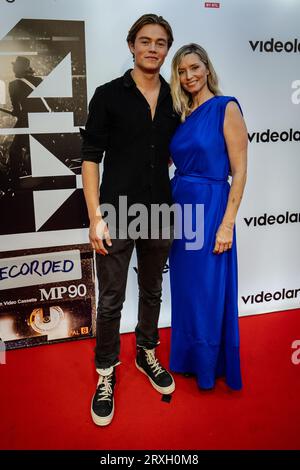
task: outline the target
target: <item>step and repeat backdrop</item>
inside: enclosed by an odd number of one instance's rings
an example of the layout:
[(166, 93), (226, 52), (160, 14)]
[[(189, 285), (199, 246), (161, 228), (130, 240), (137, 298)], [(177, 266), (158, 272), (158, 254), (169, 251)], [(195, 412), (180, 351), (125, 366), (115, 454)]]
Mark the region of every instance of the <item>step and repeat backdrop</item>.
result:
[[(0, 0), (0, 336), (11, 348), (91, 336), (94, 330), (97, 294), (94, 290), (95, 277), (92, 253), (88, 244), (88, 220), (82, 191), (79, 128), (85, 125), (88, 104), (97, 86), (121, 75), (132, 66), (132, 58), (126, 43), (127, 32), (138, 17), (145, 13), (154, 13), (164, 16), (172, 26), (175, 40), (161, 72), (169, 80), (171, 59), (177, 49), (184, 44), (195, 41), (206, 48), (218, 74), (223, 94), (236, 96), (241, 104), (248, 129), (249, 141), (249, 161), (248, 180), (237, 222), (239, 269), (239, 301), (240, 315), (256, 314), (300, 307), (300, 256), (299, 252), (300, 202), (299, 176), (300, 172), (300, 41), (299, 31), (300, 2), (292, 0), (226, 0), (219, 2), (206, 2), (198, 0), (84, 0)], [(123, 332), (132, 331), (136, 324), (137, 306), (136, 257), (132, 255), (121, 327)], [(170, 322), (170, 306), (168, 264), (164, 273), (164, 288), (160, 326), (168, 326)], [(30, 81), (21, 73), (30, 70)]]

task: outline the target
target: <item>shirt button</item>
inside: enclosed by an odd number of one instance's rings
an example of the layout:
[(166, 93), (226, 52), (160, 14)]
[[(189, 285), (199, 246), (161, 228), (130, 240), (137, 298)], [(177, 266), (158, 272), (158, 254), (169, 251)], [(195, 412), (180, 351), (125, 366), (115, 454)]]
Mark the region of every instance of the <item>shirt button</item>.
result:
[(155, 145), (153, 144), (151, 144), (151, 148), (154, 149), (155, 147)]

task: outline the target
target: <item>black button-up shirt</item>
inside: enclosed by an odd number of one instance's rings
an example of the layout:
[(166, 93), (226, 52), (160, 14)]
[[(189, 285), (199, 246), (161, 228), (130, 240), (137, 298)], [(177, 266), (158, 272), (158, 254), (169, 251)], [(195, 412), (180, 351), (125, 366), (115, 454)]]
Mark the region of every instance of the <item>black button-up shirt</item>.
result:
[(160, 204), (165, 203), (172, 204), (168, 167), (170, 140), (180, 121), (178, 116), (173, 109), (169, 86), (160, 75), (161, 86), (154, 118), (152, 119), (150, 106), (145, 98), (136, 86), (129, 69), (123, 77), (118, 78), (97, 88), (89, 106), (89, 113), (85, 129), (79, 129), (83, 138), (81, 154), (82, 160), (100, 163), (105, 154), (104, 167), (100, 191), (100, 202), (118, 205), (118, 196), (125, 194), (128, 198), (128, 205), (135, 203), (142, 203), (148, 205), (152, 203)]

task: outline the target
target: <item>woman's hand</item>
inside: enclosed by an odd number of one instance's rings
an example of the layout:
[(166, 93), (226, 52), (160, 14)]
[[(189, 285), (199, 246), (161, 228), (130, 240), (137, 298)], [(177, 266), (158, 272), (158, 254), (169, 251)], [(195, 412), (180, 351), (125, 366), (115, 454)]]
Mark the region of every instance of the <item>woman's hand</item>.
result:
[(218, 254), (220, 254), (230, 249), (231, 249), (233, 240), (233, 230), (234, 226), (229, 225), (222, 223), (219, 227), (216, 235), (216, 239), (215, 246), (213, 252), (213, 253)]
[(112, 244), (107, 224), (103, 221), (102, 217), (96, 217), (90, 221), (89, 235), (90, 243), (95, 251), (103, 255), (107, 255), (109, 253), (104, 246), (103, 241), (105, 239), (107, 245), (112, 247)]

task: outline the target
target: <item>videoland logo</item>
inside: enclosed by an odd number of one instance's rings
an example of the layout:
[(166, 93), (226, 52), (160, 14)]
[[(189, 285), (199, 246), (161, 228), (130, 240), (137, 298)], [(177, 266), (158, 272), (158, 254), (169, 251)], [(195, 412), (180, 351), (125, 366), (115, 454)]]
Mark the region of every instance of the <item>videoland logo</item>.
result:
[(291, 40), (285, 42), (272, 38), (266, 41), (260, 40), (252, 41), (254, 40), (249, 40), (249, 43), (253, 52), (268, 53), (275, 53), (273, 52), (279, 53), (283, 52), (292, 53), (300, 53), (300, 43), (299, 39), (295, 38)]
[(300, 299), (300, 289), (288, 289), (284, 288), (274, 292), (268, 292), (262, 291), (256, 294), (250, 294), (247, 296), (241, 296), (242, 301), (245, 305), (250, 304), (257, 304), (265, 302), (276, 301), (281, 301), (287, 299)]
[(300, 142), (300, 130), (295, 130), (291, 128), (289, 130), (279, 131), (271, 131), (271, 129), (267, 129), (262, 132), (256, 132), (248, 133), (248, 138), (250, 143), (254, 142), (256, 143), (260, 143), (279, 142), (277, 141), (284, 142)]
[(300, 213), (296, 212), (292, 212), (286, 211), (286, 213), (277, 215), (278, 216), (272, 215), (267, 215), (267, 213), (257, 217), (257, 216), (248, 217), (248, 218), (244, 217), (245, 222), (248, 227), (253, 226), (255, 227), (260, 226), (264, 226), (278, 224), (280, 225), (290, 223), (300, 223)]

